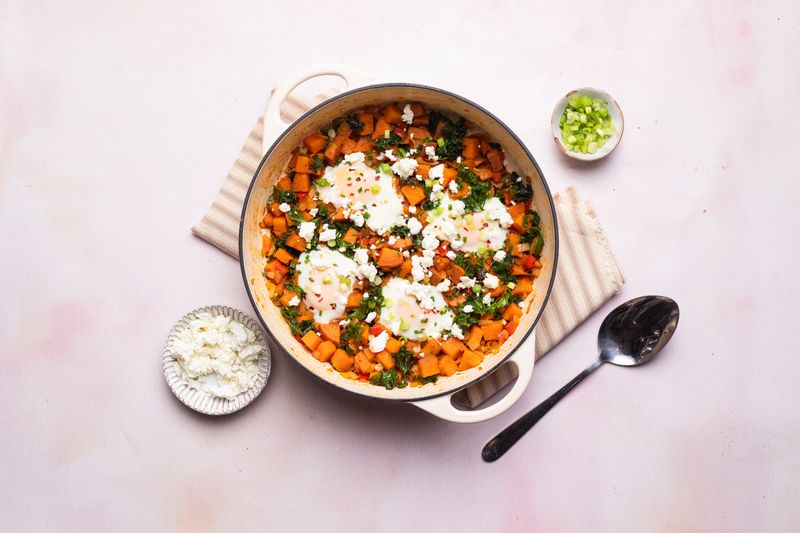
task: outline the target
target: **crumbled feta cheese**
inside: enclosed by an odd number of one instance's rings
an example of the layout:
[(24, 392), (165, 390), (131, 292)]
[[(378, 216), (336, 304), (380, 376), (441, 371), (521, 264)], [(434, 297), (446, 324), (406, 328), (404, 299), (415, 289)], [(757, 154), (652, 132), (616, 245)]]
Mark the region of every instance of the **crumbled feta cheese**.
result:
[(408, 124), (413, 124), (414, 114), (410, 104), (406, 104), (403, 109), (403, 113), (401, 119), (404, 122)]
[(369, 346), (370, 350), (374, 353), (379, 353), (384, 350), (389, 337), (388, 331), (384, 330), (379, 335), (370, 337), (369, 342)]
[(204, 392), (217, 397), (232, 399), (254, 385), (258, 377), (258, 358), (264, 348), (256, 339), (256, 334), (244, 324), (224, 315), (215, 316), (208, 313), (199, 313), (186, 326), (178, 331), (173, 346), (173, 351), (181, 373), (191, 388)]
[(350, 214), (350, 220), (358, 227), (363, 227), (365, 220), (363, 213), (359, 212), (354, 212)]
[(422, 243), (422, 249), (429, 250), (435, 250), (439, 245), (439, 240), (432, 235), (428, 235), (423, 238)]
[(436, 285), (437, 290), (444, 292), (448, 291), (450, 289), (451, 283), (449, 279), (445, 278), (443, 281)]
[(295, 307), (299, 305), (300, 303), (300, 298), (295, 294), (288, 304), (291, 307)]
[(302, 238), (308, 241), (312, 239), (316, 230), (316, 224), (313, 222), (304, 222), (300, 224), (298, 231), (298, 235)]
[(376, 317), (377, 316), (375, 311), (372, 311), (366, 316), (365, 321), (366, 322), (371, 324)]
[(408, 258), (410, 254), (408, 250), (404, 250), (402, 253), (403, 257)]
[(474, 311), (474, 307), (472, 305), (468, 304), (463, 307), (463, 311), (466, 313), (471, 313)]
[(418, 167), (418, 162), (414, 159), (407, 158), (403, 158), (398, 160), (391, 167), (393, 172), (402, 178), (407, 178), (413, 175)]
[(449, 184), (448, 189), (453, 193), (457, 193), (459, 189), (459, 188), (458, 184), (456, 180), (452, 180)]
[(416, 206), (409, 206), (408, 209), (410, 213), (415, 214), (416, 214), (417, 210)]
[(279, 210), (284, 213), (288, 213), (291, 209), (291, 207), (286, 203), (281, 203), (279, 206)]
[(420, 221), (415, 217), (411, 217), (408, 221), (407, 226), (409, 230), (412, 235), (417, 235), (422, 229), (422, 225)]
[(346, 327), (348, 324), (349, 326), (350, 321), (349, 319), (345, 319), (347, 320), (343, 320), (338, 324), (342, 327)]
[(393, 149), (387, 149), (383, 154), (386, 158), (393, 162), (397, 161), (397, 157), (393, 154)]
[(446, 253), (446, 257), (451, 260), (456, 260), (454, 259), (458, 256), (457, 255), (454, 251), (450, 250), (449, 249)]
[(315, 217), (319, 211), (318, 208), (313, 208), (309, 210), (309, 214), (313, 217)]
[(438, 161), (438, 157), (436, 154), (435, 148), (432, 146), (426, 146), (425, 148), (425, 152), (426, 156), (429, 161)]
[(460, 164), (462, 160), (461, 156), (458, 156), (456, 159), (456, 163)]
[(354, 251), (354, 260), (359, 264), (367, 264), (369, 257), (368, 252), (365, 248), (360, 248)]
[(488, 293), (486, 294), (485, 294), (482, 300), (485, 305), (489, 305), (492, 301), (491, 295)]
[(476, 281), (475, 279), (467, 276), (462, 276), (460, 277), (460, 281), (456, 287), (462, 289), (467, 288), (471, 288), (475, 285)]
[(397, 237), (394, 235), (390, 235), (387, 241), (390, 246), (395, 244), (397, 240)]
[(337, 233), (334, 228), (329, 228), (327, 224), (324, 224), (321, 231), (319, 235), (319, 241), (322, 242), (334, 241), (336, 239)]
[(503, 261), (506, 257), (506, 252), (503, 250), (498, 250), (494, 255), (494, 260), (497, 261)]
[(451, 329), (451, 332), (454, 337), (463, 340), (464, 338), (463, 332), (461, 328), (456, 324), (454, 324)]
[(432, 180), (439, 180), (443, 179), (444, 171), (445, 167), (443, 163), (435, 166), (430, 169), (428, 174), (428, 178)]
[(499, 280), (497, 276), (491, 274), (487, 274), (484, 278), (483, 283), (487, 288), (492, 289), (499, 287)]
[(358, 266), (356, 271), (356, 275), (362, 278), (368, 279), (370, 283), (374, 282), (377, 275), (378, 275), (378, 271), (375, 265), (367, 263)]
[(347, 163), (363, 163), (365, 159), (365, 154), (362, 152), (353, 152), (353, 153), (345, 155), (344, 160)]

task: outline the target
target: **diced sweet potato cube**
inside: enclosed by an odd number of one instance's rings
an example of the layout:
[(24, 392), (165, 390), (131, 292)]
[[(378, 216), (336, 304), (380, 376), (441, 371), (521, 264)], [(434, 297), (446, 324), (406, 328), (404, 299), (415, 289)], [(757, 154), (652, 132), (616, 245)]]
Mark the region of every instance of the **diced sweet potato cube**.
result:
[(315, 350), (321, 344), (322, 340), (315, 331), (311, 330), (302, 335), (302, 341), (311, 351)]
[(469, 350), (465, 350), (457, 369), (461, 371), (470, 369), (480, 365), (484, 357), (482, 353)]
[(358, 133), (361, 135), (367, 135), (373, 133), (374, 129), (374, 125), (373, 114), (364, 112), (366, 113), (359, 113), (357, 116), (357, 120), (363, 123), (363, 129)]
[(377, 265), (380, 268), (386, 270), (391, 270), (397, 268), (402, 264), (404, 259), (401, 253), (396, 250), (386, 247), (381, 249)]
[(320, 133), (316, 132), (311, 135), (305, 138), (303, 142), (308, 151), (313, 154), (319, 152), (324, 149), (327, 143), (328, 138)]
[(305, 173), (296, 173), (292, 181), (292, 190), (296, 192), (308, 192), (310, 188), (310, 181), (309, 174)]
[(261, 253), (261, 257), (266, 257), (269, 253), (272, 247), (272, 240), (266, 233), (262, 234)]
[(358, 307), (361, 301), (362, 297), (362, 293), (357, 291), (353, 291), (349, 296), (346, 304), (346, 308), (354, 308)]
[(361, 351), (360, 353), (356, 354), (354, 358), (355, 367), (356, 371), (362, 374), (368, 374), (374, 370), (374, 365)]
[(463, 152), (463, 156), (468, 159), (474, 159), (480, 155), (480, 139), (476, 137), (465, 137), (463, 140), (464, 147)]
[(288, 176), (285, 176), (278, 180), (278, 181), (276, 185), (277, 188), (281, 190), (290, 190), (291, 188), (292, 181), (291, 180)]
[(377, 353), (376, 357), (379, 363), (387, 370), (394, 368), (395, 364), (396, 364), (391, 354), (386, 350)]
[(466, 342), (467, 346), (472, 350), (476, 350), (480, 345), (481, 341), (483, 337), (483, 333), (481, 327), (477, 326), (473, 326), (470, 331), (467, 337)]
[(461, 277), (465, 275), (464, 269), (455, 263), (451, 263), (447, 271), (448, 276), (453, 283), (458, 283)]
[(355, 150), (357, 143), (356, 141), (348, 138), (343, 141), (341, 146), (341, 150), (342, 154), (347, 155), (355, 152)]
[(512, 303), (507, 306), (502, 315), (504, 319), (510, 322), (516, 322), (522, 315), (522, 310), (516, 303)]
[(393, 337), (389, 337), (385, 346), (385, 350), (391, 354), (397, 353), (401, 349), (401, 345), (400, 341)]
[(453, 168), (448, 167), (443, 170), (443, 184), (446, 188), (452, 180), (456, 178), (458, 172)]
[(324, 341), (319, 344), (319, 346), (313, 351), (312, 355), (317, 359), (323, 362), (329, 361), (336, 350), (336, 347), (333, 342), (329, 341)]
[(445, 376), (450, 376), (454, 374), (458, 371), (458, 368), (452, 357), (448, 355), (445, 355), (439, 358), (439, 366), (441, 374)]
[(277, 259), (283, 264), (288, 265), (294, 258), (288, 251), (282, 248), (278, 248), (273, 256)]
[(357, 152), (368, 152), (373, 149), (373, 143), (369, 141), (366, 137), (363, 137), (357, 141), (354, 151)]
[(482, 334), (484, 339), (488, 341), (496, 341), (499, 335), (503, 328), (502, 322), (498, 320), (481, 326)]
[(411, 103), (410, 106), (415, 116), (425, 116), (427, 113), (424, 106), (421, 104), (415, 103)]
[(512, 218), (513, 222), (512, 227), (516, 230), (520, 232), (526, 232), (525, 214), (520, 214)]
[(394, 104), (391, 104), (386, 106), (381, 110), (382, 116), (388, 123), (393, 124), (397, 124), (401, 122), (402, 116), (402, 112), (398, 106)]
[(419, 370), (419, 374), (422, 378), (426, 378), (437, 374), (440, 372), (439, 365), (439, 361), (437, 355), (426, 355), (418, 361)]
[(415, 206), (425, 200), (426, 196), (425, 192), (423, 188), (415, 185), (406, 185), (401, 188), (401, 191), (406, 198), (410, 204)]
[(409, 138), (418, 143), (422, 143), (426, 137), (432, 137), (428, 129), (423, 127), (413, 127), (409, 127), (407, 131)]
[(442, 348), (440, 343), (436, 339), (430, 338), (422, 348), (422, 352), (428, 355), (438, 355)]
[(273, 223), (272, 230), (275, 235), (280, 236), (284, 235), (287, 230), (287, 221), (286, 217), (282, 216), (277, 216), (273, 218)]
[(333, 354), (330, 361), (336, 370), (343, 372), (348, 371), (352, 369), (354, 364), (354, 357), (350, 356), (348, 353), (341, 349), (337, 349)]
[(340, 342), (340, 326), (336, 323), (329, 323), (327, 324), (320, 324), (319, 327), (321, 333), (323, 337), (338, 346)]
[(447, 340), (443, 342), (441, 346), (444, 353), (454, 358), (454, 359), (461, 355), (465, 348), (464, 344), (458, 339), (452, 337)]
[(399, 277), (408, 277), (411, 273), (413, 266), (412, 262), (410, 258), (406, 258), (401, 265), (398, 271)]
[(294, 168), (296, 173), (309, 173), (309, 167), (310, 161), (308, 157), (304, 156), (297, 156)]
[(355, 244), (358, 237), (359, 233), (356, 229), (351, 227), (347, 229), (347, 230), (342, 238), (342, 240), (350, 244)]
[(273, 223), (274, 218), (272, 214), (268, 212), (266, 212), (259, 223), (260, 228), (271, 228)]
[(371, 135), (371, 138), (373, 141), (381, 137), (384, 137), (387, 130), (392, 130), (391, 125), (382, 117), (380, 117), (375, 125), (375, 128)]
[(528, 295), (532, 290), (532, 282), (531, 278), (525, 277), (527, 278), (519, 278), (517, 283), (515, 287), (512, 291), (513, 295), (524, 297)]
[(286, 245), (296, 250), (301, 252), (305, 250), (307, 244), (306, 240), (295, 233), (291, 233), (286, 240)]
[(324, 155), (326, 162), (330, 165), (334, 163), (339, 155), (340, 151), (340, 144), (333, 142), (325, 149)]
[(513, 205), (507, 208), (508, 213), (512, 218), (526, 213), (526, 202), (521, 202)]
[(431, 166), (427, 164), (419, 164), (416, 173), (420, 175), (424, 178), (427, 179)]
[(281, 304), (286, 307), (290, 306), (291, 301), (298, 295), (294, 292), (289, 290), (284, 291), (279, 300)]
[(504, 162), (504, 153), (500, 150), (492, 150), (487, 152), (486, 156), (488, 160), (493, 171), (497, 172), (504, 169), (503, 160)]

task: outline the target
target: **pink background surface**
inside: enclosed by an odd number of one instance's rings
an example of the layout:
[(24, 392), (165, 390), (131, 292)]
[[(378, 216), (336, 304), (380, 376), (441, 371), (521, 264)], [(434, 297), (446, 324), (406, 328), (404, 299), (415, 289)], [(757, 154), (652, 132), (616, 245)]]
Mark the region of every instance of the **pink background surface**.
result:
[[(2, 314), (0, 318), (0, 530), (174, 530), (178, 529), (544, 531), (800, 531), (800, 362), (794, 342), (798, 289), (797, 143), (800, 138), (800, 5), (796, 1), (670, 2), (665, 5), (619, 0), (602, 3), (505, 2), (400, 4), (253, 2), (27, 2), (0, 0), (0, 225)], [(597, 209), (629, 282), (614, 303), (645, 293), (670, 294), (683, 308), (677, 335), (656, 363), (639, 369), (604, 367), (568, 397), (498, 463), (483, 464), (479, 451), (488, 438), (557, 389), (592, 360), (602, 312), (593, 317), (536, 366), (531, 386), (511, 412), (472, 427), (448, 424), (407, 405), (390, 406), (347, 397), (313, 381), (277, 352), (271, 381), (257, 402), (236, 416), (216, 420), (193, 414), (173, 398), (161, 375), (160, 356), (165, 336), (176, 319), (197, 306), (222, 302), (251, 312), (235, 261), (188, 234), (216, 191), (273, 85), (312, 61), (349, 62), (389, 79), (421, 82), (453, 90), (497, 112), (530, 146), (554, 190), (572, 183)], [(619, 100), (627, 120), (623, 142), (611, 158), (596, 165), (577, 165), (561, 157), (547, 135), (550, 110), (562, 93), (585, 84), (606, 89)]]

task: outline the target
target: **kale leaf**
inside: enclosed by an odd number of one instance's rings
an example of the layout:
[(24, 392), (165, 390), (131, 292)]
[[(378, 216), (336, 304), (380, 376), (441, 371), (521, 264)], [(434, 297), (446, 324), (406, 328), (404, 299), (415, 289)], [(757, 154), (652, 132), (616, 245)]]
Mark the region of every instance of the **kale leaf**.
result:
[(448, 160), (454, 160), (462, 154), (463, 150), (463, 140), (466, 134), (466, 125), (465, 121), (462, 117), (458, 122), (450, 122), (443, 127), (441, 132), (442, 136), (437, 142), (439, 143), (436, 149), (436, 153), (440, 158)]
[(532, 186), (528, 180), (522, 177), (516, 172), (512, 172), (511, 174), (507, 174), (503, 179), (504, 184), (510, 189), (512, 199), (516, 202), (524, 202), (529, 200), (532, 198), (533, 194)]
[(380, 153), (385, 151), (390, 147), (399, 145), (402, 141), (402, 137), (401, 137), (393, 131), (390, 131), (388, 136), (379, 137), (374, 144), (375, 150)]

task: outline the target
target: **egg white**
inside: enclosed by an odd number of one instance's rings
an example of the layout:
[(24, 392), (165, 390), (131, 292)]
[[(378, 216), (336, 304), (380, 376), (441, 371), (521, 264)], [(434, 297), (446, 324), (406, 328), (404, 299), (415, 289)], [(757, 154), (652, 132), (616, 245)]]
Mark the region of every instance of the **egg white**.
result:
[(324, 186), (317, 185), (319, 196), (324, 202), (362, 214), (366, 225), (376, 233), (385, 234), (394, 226), (404, 224), (402, 199), (395, 189), (393, 175), (379, 170), (377, 171), (364, 163), (364, 153), (359, 152), (347, 155), (343, 161), (334, 167), (326, 167), (324, 177), (328, 184)]
[(355, 261), (335, 250), (324, 247), (314, 250), (305, 252), (299, 256), (296, 268), (298, 275), (297, 285), (305, 291), (304, 301), (307, 307), (313, 311), (315, 320), (319, 323), (324, 324), (329, 323), (342, 317), (345, 313), (347, 300), (352, 291), (357, 275), (358, 266)]
[(409, 281), (405, 279), (396, 277), (390, 279), (383, 287), (383, 295), (384, 301), (380, 316), (380, 322), (394, 334), (412, 340), (424, 340), (428, 338), (441, 338), (443, 333), (450, 331), (453, 326), (454, 315), (447, 304), (441, 292), (437, 287)]
[(432, 236), (441, 241), (449, 241), (451, 249), (472, 252), (495, 251), (502, 248), (506, 240), (512, 221), (505, 206), (499, 198), (494, 197), (487, 199), (482, 210), (471, 213), (465, 213), (464, 204), (461, 200), (453, 200), (448, 194), (441, 194), (438, 208), (428, 212), (427, 225), (423, 230), (423, 236)]

